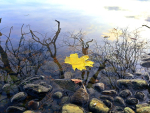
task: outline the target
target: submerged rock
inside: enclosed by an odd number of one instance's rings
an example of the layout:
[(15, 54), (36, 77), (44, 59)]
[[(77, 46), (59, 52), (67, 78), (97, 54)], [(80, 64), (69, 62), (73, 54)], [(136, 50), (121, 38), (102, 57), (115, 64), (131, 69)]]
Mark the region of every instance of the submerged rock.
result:
[(134, 98), (127, 98), (126, 101), (127, 104), (130, 105), (134, 105), (138, 104), (139, 100), (138, 102), (138, 99)]
[(85, 86), (84, 88), (80, 88), (73, 94), (71, 98), (71, 102), (76, 104), (81, 105), (87, 103), (89, 99), (89, 94), (87, 92)]
[(62, 113), (76, 113), (74, 112), (79, 113), (84, 113), (84, 109), (79, 106), (72, 104), (65, 104), (62, 108)]
[(122, 90), (119, 94), (119, 96), (123, 98), (127, 98), (127, 97), (132, 95), (131, 91), (127, 89), (126, 90)]
[(136, 113), (149, 113), (150, 111), (150, 104), (144, 103), (142, 104), (137, 104), (136, 107)]
[(121, 79), (117, 80), (117, 86), (120, 88), (129, 88), (130, 89), (131, 88), (135, 90), (144, 90), (148, 88), (148, 85), (146, 81), (145, 80), (137, 79)]
[(124, 109), (124, 113), (136, 113), (129, 107), (125, 107)]
[(23, 100), (26, 99), (27, 95), (25, 92), (20, 92), (16, 94), (11, 98), (11, 99), (12, 104), (14, 102), (18, 102)]
[(105, 95), (116, 96), (117, 95), (117, 91), (113, 90), (106, 90), (102, 91), (102, 94)]
[(39, 102), (35, 101), (36, 100), (32, 100), (30, 101), (29, 101), (27, 105), (28, 105), (28, 109), (35, 110), (37, 110), (39, 106)]
[(125, 103), (123, 99), (121, 97), (117, 96), (116, 96), (114, 100), (115, 105), (120, 106), (121, 106), (125, 107)]
[(94, 98), (90, 101), (89, 106), (90, 111), (92, 111), (94, 113), (108, 113), (109, 109), (102, 101), (95, 98)]
[(98, 91), (100, 92), (104, 90), (105, 88), (104, 83), (96, 83), (95, 85), (94, 83), (94, 88)]
[(124, 76), (125, 79), (130, 79), (134, 78), (134, 75), (130, 73), (125, 73)]
[(62, 98), (63, 95), (62, 92), (58, 91), (54, 93), (53, 96), (53, 97), (58, 99)]
[(41, 98), (45, 96), (47, 92), (48, 93), (51, 89), (52, 88), (48, 88), (44, 86), (37, 84), (28, 84), (24, 86), (23, 89), (30, 95), (37, 98)]
[(141, 66), (144, 67), (149, 68), (150, 66), (150, 61), (144, 61), (146, 62), (141, 62)]
[(13, 106), (9, 106), (6, 110), (7, 113), (21, 113), (25, 111), (25, 108), (23, 107)]
[(54, 82), (60, 86), (61, 88), (71, 91), (75, 91), (80, 87), (79, 84), (75, 84), (73, 81), (64, 79), (56, 79), (52, 81)]

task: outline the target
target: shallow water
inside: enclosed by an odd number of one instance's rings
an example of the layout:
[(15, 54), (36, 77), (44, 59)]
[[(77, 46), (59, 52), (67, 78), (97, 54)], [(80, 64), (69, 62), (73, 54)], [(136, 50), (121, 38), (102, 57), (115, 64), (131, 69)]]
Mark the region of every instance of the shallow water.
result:
[[(21, 35), (20, 33), (22, 24), (25, 24), (23, 32), (28, 33), (29, 31), (29, 26), (25, 26), (30, 24), (31, 30), (40, 32), (44, 36), (48, 32), (48, 37), (52, 37), (55, 35), (57, 28), (57, 24), (54, 17), (58, 17), (56, 9), (53, 5), (47, 8), (53, 10), (47, 10), (46, 7), (44, 8), (39, 4), (35, 4), (38, 8), (34, 11), (28, 3), (30, 11), (30, 7), (31, 9), (30, 14), (26, 14), (26, 9), (24, 5), (22, 8), (23, 13), (19, 13), (17, 9), (19, 6), (12, 5), (7, 11), (2, 13), (3, 17), (0, 24), (0, 27), (4, 30), (0, 30), (0, 34), (2, 32), (3, 36), (0, 36), (1, 43), (0, 41), (0, 46), (2, 51), (0, 51), (1, 57), (0, 62), (0, 66), (5, 68), (0, 70), (0, 108), (7, 108), (8, 105), (13, 94), (14, 94), (18, 91), (11, 91), (14, 92), (10, 95), (6, 95), (6, 93), (1, 90), (4, 84), (9, 83), (13, 83), (10, 78), (8, 71), (9, 66), (6, 60), (8, 61), (13, 72), (18, 73), (17, 77), (25, 79), (25, 76), (42, 75), (46, 76), (45, 82), (53, 86), (53, 92), (60, 90), (60, 89), (49, 81), (52, 79), (61, 79), (61, 73), (60, 68), (62, 68), (63, 75), (66, 72), (73, 72), (73, 78), (82, 79), (85, 83), (86, 86), (88, 86), (90, 80), (96, 73), (100, 64), (95, 61), (94, 65), (91, 69), (87, 67), (86, 71), (73, 70), (71, 64), (64, 64), (64, 59), (71, 54), (78, 53), (79, 57), (83, 56), (86, 52), (83, 49), (83, 42), (85, 47), (87, 42), (92, 39), (87, 38), (83, 40), (76, 50), (74, 45), (74, 47), (70, 47), (62, 41), (64, 36), (68, 41), (66, 33), (68, 30), (65, 26), (69, 26), (70, 28), (69, 30), (75, 30), (74, 25), (76, 24), (78, 29), (80, 24), (84, 22), (85, 27), (92, 25), (91, 24), (87, 24), (89, 20), (87, 19), (88, 17), (84, 15), (82, 17), (81, 22), (75, 23), (70, 25), (69, 21), (67, 20), (68, 23), (64, 22), (66, 18), (59, 18), (59, 21), (62, 22), (61, 26), (62, 30), (56, 42), (49, 45), (50, 49), (43, 45), (44, 50), (40, 50), (41, 46), (42, 47), (40, 43), (36, 42), (31, 43), (33, 40), (28, 41), (27, 39), (31, 39), (33, 35), (29, 34), (23, 34), (25, 41), (22, 41), (20, 49), (18, 48)], [(106, 84), (106, 89), (111, 89), (112, 87), (108, 80), (112, 80), (111, 81), (114, 86), (116, 79), (120, 79), (113, 76), (109, 79), (99, 71), (97, 77), (91, 81), (93, 85), (95, 82), (102, 82)], [(90, 99), (94, 97), (98, 98), (100, 94), (92, 88), (87, 88), (88, 92), (90, 95)], [(144, 73), (149, 70), (142, 68), (139, 63), (136, 67), (136, 71)], [(89, 48), (89, 57), (92, 53), (94, 51), (92, 46), (93, 42), (91, 42)], [(14, 27), (11, 33), (11, 37), (6, 38), (6, 34), (8, 35), (10, 31), (10, 26), (15, 26)], [(78, 15), (79, 13), (68, 11), (65, 15), (69, 14), (74, 15)], [(10, 38), (11, 38), (8, 42), (8, 48), (10, 49), (6, 48), (5, 41)], [(49, 33), (50, 29), (52, 29), (56, 27), (56, 31), (52, 30), (52, 33)], [(101, 44), (101, 39), (94, 38), (99, 41), (99, 44)], [(94, 34), (92, 38), (100, 35), (98, 34)], [(50, 14), (51, 12), (55, 15), (53, 18)], [(13, 46), (11, 46), (10, 40), (13, 42)], [(6, 53), (8, 57), (2, 55)], [(2, 61), (2, 57), (7, 59), (3, 60)], [(76, 20), (70, 16), (71, 19)], [(34, 46), (32, 45), (38, 45), (38, 47)], [(2, 28), (9, 26), (5, 29)], [(41, 36), (38, 33), (37, 36)], [(29, 45), (23, 45), (26, 44), (31, 44)], [(146, 94), (148, 92), (143, 92)], [(72, 94), (70, 91), (70, 95)], [(4, 5), (3, 8), (4, 11)]]

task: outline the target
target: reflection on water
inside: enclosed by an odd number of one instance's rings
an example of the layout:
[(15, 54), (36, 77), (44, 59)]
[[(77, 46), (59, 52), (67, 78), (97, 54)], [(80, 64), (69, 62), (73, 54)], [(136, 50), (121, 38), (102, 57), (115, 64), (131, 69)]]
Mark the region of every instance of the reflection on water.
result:
[[(42, 40), (38, 37), (43, 35), (38, 32), (39, 31), (33, 31), (29, 28), (29, 32), (24, 33), (23, 30), (24, 25), (22, 25), (21, 30), (21, 37), (17, 48), (12, 47), (11, 37), (10, 33), (11, 35), (12, 28), (10, 28), (10, 32), (8, 36), (7, 35), (2, 33), (1, 37), (4, 36), (7, 38), (5, 45), (7, 47), (3, 48), (0, 44), (0, 51), (1, 57), (0, 62), (1, 62), (0, 66), (1, 86), (1, 90), (2, 90), (3, 85), (9, 83), (11, 84), (13, 88), (11, 94), (14, 94), (17, 92), (17, 88), (15, 91), (14, 84), (19, 86), (19, 83), (27, 77), (36, 75), (40, 75), (49, 76), (49, 79), (66, 79), (70, 78), (82, 79), (84, 84), (87, 88), (91, 88), (94, 83), (98, 82), (102, 82), (104, 76), (108, 79), (107, 84), (111, 87), (115, 89), (116, 88), (114, 79), (115, 80), (120, 78), (124, 78), (123, 74), (124, 74), (128, 71), (121, 70), (122, 69), (121, 65), (112, 58), (111, 61), (108, 57), (108, 53), (107, 55), (103, 54), (94, 53), (94, 50), (90, 51), (90, 44), (93, 40), (94, 39), (86, 41), (85, 41), (82, 36), (80, 37), (81, 34), (75, 35), (73, 37), (73, 42), (72, 46), (71, 43), (65, 41), (67, 46), (72, 47), (79, 47), (74, 51), (70, 51), (70, 53), (77, 52), (80, 56), (83, 55), (89, 55), (90, 59), (94, 61), (94, 67), (89, 67), (88, 66), (86, 70), (79, 71), (77, 70), (73, 71), (72, 66), (64, 63), (64, 58), (69, 55), (63, 55), (63, 51), (60, 53), (57, 52), (57, 46), (56, 42), (61, 31), (60, 24), (61, 23), (57, 20), (54, 21), (57, 23), (57, 28), (56, 32), (54, 36), (49, 38), (45, 38)], [(2, 92), (1, 92), (0, 103), (3, 103), (4, 106), (8, 98), (9, 100), (12, 95), (9, 95), (10, 93), (3, 94)], [(128, 56), (125, 56), (126, 64), (127, 64), (125, 68), (122, 68), (127, 70), (133, 68), (132, 69), (131, 71), (135, 72), (136, 70), (136, 66), (132, 68), (130, 67), (132, 62), (128, 61)], [(66, 72), (70, 72), (74, 73), (74, 76), (66, 78), (65, 73)], [(26, 40), (26, 36), (27, 36), (30, 35), (32, 40), (28, 41)], [(78, 41), (80, 45), (78, 46), (76, 45), (76, 41)], [(120, 68), (121, 71), (117, 72)], [(124, 64), (123, 60), (121, 64)], [(119, 47), (119, 44), (116, 46)], [(109, 48), (104, 48), (107, 49)]]

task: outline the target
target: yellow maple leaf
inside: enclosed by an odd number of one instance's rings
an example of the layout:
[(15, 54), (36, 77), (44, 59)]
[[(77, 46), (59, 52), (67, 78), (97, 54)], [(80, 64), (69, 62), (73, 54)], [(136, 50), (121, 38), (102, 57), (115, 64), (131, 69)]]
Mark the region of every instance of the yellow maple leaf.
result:
[(65, 62), (66, 63), (71, 64), (73, 69), (75, 70), (76, 68), (80, 70), (86, 69), (85, 65), (86, 66), (94, 67), (93, 66), (94, 62), (90, 61), (85, 61), (90, 57), (87, 55), (85, 55), (79, 58), (78, 59), (78, 54), (76, 53), (74, 54), (70, 54), (70, 57), (66, 57)]

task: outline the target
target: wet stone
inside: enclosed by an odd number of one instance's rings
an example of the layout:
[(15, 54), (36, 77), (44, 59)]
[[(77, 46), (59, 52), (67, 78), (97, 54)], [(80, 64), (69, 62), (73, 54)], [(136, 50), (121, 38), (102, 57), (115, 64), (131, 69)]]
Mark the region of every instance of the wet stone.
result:
[(111, 102), (108, 100), (104, 100), (103, 103), (109, 108), (113, 107), (112, 106), (112, 102)]
[(36, 100), (32, 100), (30, 101), (29, 101), (27, 105), (28, 105), (28, 109), (33, 110), (37, 110), (39, 106), (39, 102), (35, 101)]
[(57, 84), (62, 88), (70, 91), (75, 91), (80, 87), (79, 84), (75, 84), (73, 81), (64, 79), (56, 79), (52, 81)]
[(114, 101), (114, 98), (110, 96), (105, 95), (101, 95), (99, 98), (103, 100), (108, 100), (112, 102)]
[(95, 98), (91, 99), (91, 100), (89, 104), (89, 108), (91, 112), (92, 111), (94, 113), (108, 113), (109, 109), (102, 101)]
[(62, 108), (62, 113), (74, 113), (76, 111), (78, 113), (84, 113), (84, 109), (81, 107), (74, 104), (65, 104)]
[(150, 57), (148, 55), (147, 57), (142, 59), (142, 61), (149, 61), (150, 59)]
[(144, 67), (149, 68), (150, 66), (150, 61), (143, 61), (142, 63), (141, 61), (141, 66)]
[(121, 79), (117, 80), (117, 86), (122, 89), (126, 88), (125, 89), (127, 88), (128, 89), (140, 90), (144, 90), (148, 88), (148, 85), (146, 81), (145, 80), (137, 79)]
[(62, 92), (58, 91), (53, 94), (53, 98), (59, 99), (62, 98), (63, 95)]
[(26, 91), (25, 92), (32, 96), (36, 97), (37, 98), (43, 98), (46, 94), (47, 93), (52, 89), (50, 88), (48, 88), (44, 86), (37, 84), (28, 84), (26, 85), (22, 88)]
[(46, 82), (40, 82), (39, 85), (47, 86)]
[(147, 80), (149, 80), (150, 79), (149, 76), (149, 72), (148, 74), (147, 72), (143, 74), (144, 78)]
[(2, 89), (3, 91), (8, 90), (12, 89), (11, 88), (11, 85), (10, 84), (6, 84), (4, 85), (3, 85)]
[(134, 96), (135, 96), (135, 98), (139, 99), (141, 101), (145, 100), (145, 94), (142, 92), (136, 92)]
[(138, 99), (134, 98), (127, 98), (126, 101), (127, 104), (130, 105), (134, 105), (138, 104)]
[(114, 113), (124, 113), (124, 108), (120, 106), (115, 106), (114, 111), (113, 109)]
[(39, 111), (27, 110), (22, 113), (43, 113)]
[(65, 97), (62, 97), (60, 104), (64, 104), (69, 101), (69, 97), (67, 96), (63, 96)]
[(62, 107), (57, 104), (53, 105), (52, 104), (51, 109), (55, 112), (56, 112), (60, 110), (61, 108)]
[(135, 76), (133, 74), (129, 73), (125, 73), (124, 76), (125, 79), (131, 79)]
[(125, 107), (124, 109), (124, 113), (136, 113), (129, 107)]
[[(24, 91), (23, 88), (25, 85), (30, 84), (35, 84), (33, 83), (40, 80), (40, 81), (44, 79), (44, 76), (42, 75), (34, 75), (36, 76), (28, 77), (22, 81), (19, 85), (19, 89), (22, 91)], [(39, 83), (39, 85), (40, 85), (40, 84)]]
[(21, 113), (25, 111), (25, 108), (23, 107), (13, 106), (9, 106), (6, 110), (7, 113)]
[(146, 103), (142, 103), (144, 104), (137, 104), (136, 107), (136, 113), (149, 113), (150, 109), (150, 104)]
[(71, 97), (71, 102), (76, 104), (81, 105), (87, 103), (89, 100), (89, 94), (87, 92), (85, 87), (83, 88), (79, 88)]
[(23, 100), (26, 99), (27, 95), (25, 92), (20, 92), (16, 94), (11, 98), (11, 99), (12, 104), (14, 102), (18, 102)]
[(143, 75), (142, 74), (141, 72), (135, 72), (134, 75), (139, 76)]
[(119, 96), (123, 98), (126, 98), (132, 95), (131, 91), (127, 89), (125, 90), (120, 91)]
[(116, 96), (117, 94), (118, 93), (114, 90), (106, 90), (102, 91), (102, 94), (105, 95)]
[(114, 104), (118, 106), (122, 106), (125, 107), (125, 103), (123, 99), (121, 97), (117, 96), (116, 96), (114, 100)]
[(105, 89), (104, 84), (105, 83), (96, 83), (94, 86), (95, 89), (100, 92), (104, 90)]

